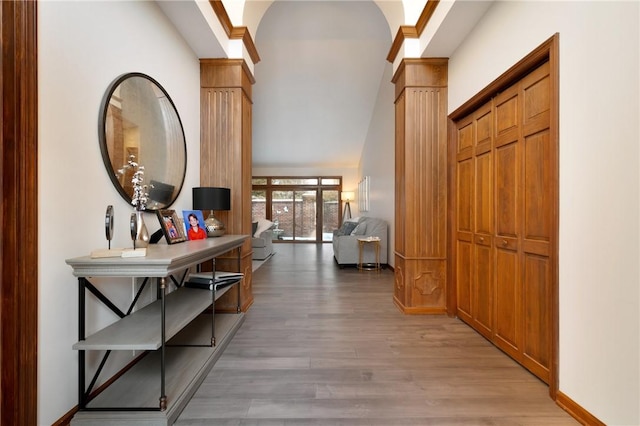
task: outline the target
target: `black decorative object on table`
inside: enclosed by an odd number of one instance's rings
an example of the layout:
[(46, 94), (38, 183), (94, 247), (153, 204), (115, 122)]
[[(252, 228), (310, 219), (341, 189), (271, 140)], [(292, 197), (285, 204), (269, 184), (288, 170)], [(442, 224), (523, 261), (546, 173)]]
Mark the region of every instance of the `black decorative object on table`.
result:
[(192, 189), (193, 203), (193, 210), (209, 210), (210, 214), (205, 221), (208, 237), (216, 237), (224, 235), (226, 229), (224, 223), (215, 218), (214, 211), (225, 211), (230, 210), (231, 205), (230, 198), (230, 189), (218, 187), (195, 187)]
[(114, 219), (114, 213), (112, 205), (108, 205), (106, 210), (105, 219), (105, 230), (106, 238), (108, 241), (108, 249), (111, 250), (111, 241), (113, 237)]

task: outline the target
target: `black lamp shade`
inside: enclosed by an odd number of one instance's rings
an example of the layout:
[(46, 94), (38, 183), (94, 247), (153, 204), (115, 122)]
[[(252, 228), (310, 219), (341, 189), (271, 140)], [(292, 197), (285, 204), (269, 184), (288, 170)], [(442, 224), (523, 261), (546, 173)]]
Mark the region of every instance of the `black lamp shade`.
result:
[(192, 187), (193, 209), (196, 210), (208, 210), (223, 211), (230, 210), (230, 188), (210, 187)]

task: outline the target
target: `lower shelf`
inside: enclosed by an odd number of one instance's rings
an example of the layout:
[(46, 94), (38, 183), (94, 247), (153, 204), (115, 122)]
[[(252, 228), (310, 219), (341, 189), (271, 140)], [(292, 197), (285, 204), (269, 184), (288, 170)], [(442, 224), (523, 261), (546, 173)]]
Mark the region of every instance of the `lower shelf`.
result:
[(157, 409), (159, 405), (160, 389), (160, 355), (158, 351), (150, 352), (123, 375), (86, 405), (88, 410), (78, 412), (72, 420), (71, 425), (169, 425), (173, 424), (244, 321), (244, 313), (237, 314), (215, 314), (215, 333), (217, 345), (213, 347), (169, 346), (179, 344), (208, 344), (211, 339), (211, 315), (200, 315), (182, 332), (169, 342), (165, 350), (166, 361), (165, 366), (165, 385), (167, 400), (167, 407), (166, 411), (126, 411), (138, 407), (147, 407), (151, 410)]

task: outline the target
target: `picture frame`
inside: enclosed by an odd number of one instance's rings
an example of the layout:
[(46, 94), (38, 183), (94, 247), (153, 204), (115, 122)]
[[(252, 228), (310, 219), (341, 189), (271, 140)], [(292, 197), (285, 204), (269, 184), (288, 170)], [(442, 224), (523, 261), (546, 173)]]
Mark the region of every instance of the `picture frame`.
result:
[[(183, 210), (184, 230), (187, 239), (189, 240), (206, 239), (208, 236), (203, 214), (201, 210)], [(194, 215), (197, 219), (198, 225), (198, 232), (191, 231), (190, 216)]]
[(187, 240), (184, 230), (184, 228), (180, 223), (178, 216), (174, 210), (168, 209), (161, 209), (156, 211), (163, 233), (168, 244), (173, 244), (183, 242)]
[(364, 176), (358, 185), (358, 192), (359, 196), (358, 200), (359, 204), (359, 210), (362, 212), (367, 212), (369, 209), (369, 203), (370, 181), (370, 176)]

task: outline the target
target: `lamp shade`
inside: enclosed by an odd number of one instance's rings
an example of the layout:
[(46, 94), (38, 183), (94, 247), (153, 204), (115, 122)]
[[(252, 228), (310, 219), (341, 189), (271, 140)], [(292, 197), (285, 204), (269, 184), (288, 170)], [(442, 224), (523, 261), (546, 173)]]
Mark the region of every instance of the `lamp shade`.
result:
[(352, 191), (345, 191), (341, 192), (341, 200), (344, 201), (353, 201), (355, 197), (355, 193)]
[(193, 207), (194, 210), (210, 210), (221, 211), (230, 210), (231, 205), (230, 202), (230, 188), (210, 187), (195, 187), (192, 189)]

